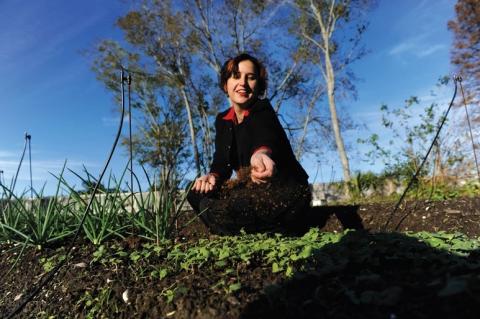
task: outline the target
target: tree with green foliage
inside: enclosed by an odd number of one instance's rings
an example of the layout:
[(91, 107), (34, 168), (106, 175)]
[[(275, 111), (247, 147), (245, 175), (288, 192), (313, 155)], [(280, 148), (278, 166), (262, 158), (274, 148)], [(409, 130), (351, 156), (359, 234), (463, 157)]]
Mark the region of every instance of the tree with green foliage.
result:
[[(137, 129), (132, 138), (133, 148), (141, 166), (146, 164), (159, 169), (159, 179), (177, 185), (183, 176), (183, 172), (180, 168), (181, 164), (187, 162), (190, 155), (190, 153), (185, 142), (188, 140), (187, 128), (187, 122), (182, 102), (173, 92), (165, 92), (158, 97), (151, 92), (144, 97), (141, 91), (138, 97), (142, 99), (142, 103), (138, 103), (139, 112)], [(121, 142), (127, 147), (128, 140), (125, 139)], [(148, 91), (148, 87), (144, 89)]]
[(191, 51), (188, 42), (189, 32), (181, 22), (183, 18), (181, 13), (174, 10), (173, 5), (170, 1), (154, 1), (157, 10), (150, 10), (144, 6), (130, 12), (118, 20), (118, 25), (123, 31), (128, 42), (141, 52), (143, 56), (148, 56), (154, 64), (155, 74), (162, 86), (172, 89), (180, 98), (187, 116), (188, 126), (197, 174), (201, 173), (200, 155), (198, 150), (197, 137), (195, 130), (193, 108), (193, 93), (189, 88), (189, 75), (192, 65)]
[[(305, 81), (303, 75), (305, 71), (296, 55), (298, 48), (295, 41), (287, 41), (281, 36), (274, 36), (272, 29), (286, 27), (275, 16), (288, 6), (274, 1), (230, 0), (222, 2), (210, 0), (190, 0), (174, 1), (144, 0), (116, 22), (125, 37), (125, 42), (103, 40), (90, 52), (94, 71), (107, 88), (117, 93), (117, 101), (119, 101), (118, 69), (122, 65), (133, 71), (133, 98), (135, 110), (140, 121), (134, 142), (136, 156), (140, 161), (152, 165), (181, 165), (193, 154), (197, 175), (208, 169), (213, 152), (212, 124), (214, 115), (226, 106), (226, 97), (216, 85), (222, 61), (243, 51), (248, 51), (266, 62), (269, 73), (269, 97), (278, 112), (283, 103), (298, 96)], [(278, 33), (293, 39), (286, 31)], [(188, 135), (183, 132), (184, 127), (188, 129)], [(178, 159), (173, 161), (165, 158)], [(286, 120), (285, 125), (291, 124)]]
[[(382, 124), (384, 131), (381, 135), (385, 138), (380, 138), (380, 133), (375, 133), (365, 139), (358, 139), (358, 143), (370, 145), (370, 149), (365, 155), (372, 164), (379, 160), (385, 165), (384, 174), (402, 180), (407, 180), (414, 175), (427, 152), (437, 132), (440, 122), (444, 119), (445, 112), (437, 102), (433, 102), (419, 110), (423, 102), (416, 96), (412, 96), (405, 100), (404, 106), (391, 109), (388, 105), (384, 104), (379, 108), (382, 113)], [(465, 174), (470, 168), (468, 161), (465, 157), (464, 138), (463, 134), (458, 134), (458, 127), (454, 121), (447, 120), (447, 125), (441, 133), (433, 146), (433, 152), (420, 173), (420, 176), (444, 177)], [(448, 83), (442, 78), (437, 85), (438, 90)], [(455, 114), (450, 113), (452, 120)]]
[(337, 103), (342, 91), (354, 91), (354, 86), (352, 82), (353, 76), (347, 67), (360, 58), (365, 54), (365, 50), (361, 47), (360, 42), (362, 35), (366, 29), (365, 13), (373, 6), (373, 1), (363, 0), (352, 1), (348, 0), (337, 1), (333, 0), (297, 0), (293, 2), (297, 10), (295, 19), (297, 27), (292, 30), (295, 35), (308, 43), (302, 50), (302, 57), (317, 68), (323, 79), (329, 106), (331, 127), (333, 131), (336, 147), (342, 165), (344, 181), (349, 183), (351, 176), (349, 161), (342, 134), (342, 130), (337, 109)]
[[(103, 82), (108, 89), (115, 93), (115, 99), (119, 105), (121, 99), (119, 65), (125, 66), (137, 73), (132, 73), (132, 108), (133, 122), (136, 128), (132, 137), (133, 152), (141, 164), (147, 164), (155, 169), (159, 168), (162, 176), (167, 175), (174, 180), (181, 174), (180, 164), (184, 163), (191, 153), (186, 146), (188, 142), (188, 136), (185, 132), (186, 114), (184, 106), (177, 93), (176, 88), (165, 84), (161, 76), (155, 77), (147, 75), (140, 67), (138, 54), (128, 52), (117, 43), (110, 40), (104, 40), (94, 49), (92, 67), (99, 80)], [(130, 143), (127, 137), (122, 138), (122, 144), (128, 149)]]

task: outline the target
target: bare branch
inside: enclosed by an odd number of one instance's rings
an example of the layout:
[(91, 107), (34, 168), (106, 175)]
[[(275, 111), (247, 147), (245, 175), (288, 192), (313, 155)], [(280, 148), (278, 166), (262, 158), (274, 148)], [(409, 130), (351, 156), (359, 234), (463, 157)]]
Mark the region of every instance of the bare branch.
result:
[(285, 76), (281, 82), (275, 89), (275, 90), (272, 94), (269, 99), (272, 100), (273, 100), (278, 93), (278, 92), (282, 90), (290, 78), (296, 68), (298, 64), (297, 61), (294, 61), (294, 62), (285, 75)]
[(307, 130), (308, 125), (310, 122), (310, 116), (317, 101), (320, 96), (325, 92), (324, 87), (323, 85), (318, 85), (312, 97), (308, 106), (307, 113), (305, 117), (305, 119), (303, 127), (303, 132), (299, 142), (298, 141), (297, 151), (296, 155), (297, 159), (300, 158), (303, 152), (303, 147), (306, 137), (308, 131)]
[(325, 54), (326, 50), (323, 45), (311, 37), (302, 30), (302, 31), (301, 35), (306, 39), (310, 41), (313, 44), (320, 49), (321, 49)]

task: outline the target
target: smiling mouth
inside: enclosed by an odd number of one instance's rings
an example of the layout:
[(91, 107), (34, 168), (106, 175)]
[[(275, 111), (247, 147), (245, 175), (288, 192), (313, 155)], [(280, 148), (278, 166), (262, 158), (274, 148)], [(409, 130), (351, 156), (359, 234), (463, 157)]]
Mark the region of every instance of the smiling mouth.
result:
[(238, 90), (240, 91), (236, 91), (236, 93), (242, 96), (246, 96), (244, 97), (248, 96), (248, 92), (244, 90)]

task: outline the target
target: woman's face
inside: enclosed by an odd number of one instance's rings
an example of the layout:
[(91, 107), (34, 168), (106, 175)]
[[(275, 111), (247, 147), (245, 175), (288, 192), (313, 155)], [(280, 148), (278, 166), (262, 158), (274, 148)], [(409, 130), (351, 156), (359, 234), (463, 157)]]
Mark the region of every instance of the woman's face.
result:
[(225, 88), (231, 102), (234, 107), (246, 108), (257, 98), (258, 94), (256, 89), (257, 85), (257, 73), (255, 69), (255, 65), (249, 60), (244, 60), (238, 63), (238, 73), (233, 73), (227, 81)]

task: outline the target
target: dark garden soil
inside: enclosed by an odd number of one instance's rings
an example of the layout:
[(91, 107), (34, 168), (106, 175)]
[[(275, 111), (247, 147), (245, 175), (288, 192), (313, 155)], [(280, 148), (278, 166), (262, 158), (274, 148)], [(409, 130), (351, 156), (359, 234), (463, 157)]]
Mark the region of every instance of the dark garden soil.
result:
[[(234, 269), (220, 271), (213, 265), (177, 271), (164, 276), (153, 276), (152, 271), (163, 269), (165, 261), (161, 254), (135, 264), (132, 258), (121, 261), (106, 253), (101, 260), (93, 261), (97, 249), (90, 244), (79, 242), (75, 247), (70, 261), (53, 280), (16, 318), (342, 318), (478, 318), (480, 299), (480, 252), (476, 250), (462, 256), (437, 249), (404, 234), (405, 231), (460, 232), (471, 238), (480, 237), (480, 197), (454, 199), (446, 201), (425, 201), (409, 202), (400, 209), (389, 223), (388, 230), (392, 230), (404, 218), (397, 232), (382, 232), (395, 203), (370, 204), (354, 206), (316, 207), (311, 213), (311, 223), (321, 226), (322, 231), (339, 232), (345, 227), (368, 230), (347, 233), (339, 242), (326, 245), (314, 254), (293, 276), (287, 277), (284, 272), (272, 273), (272, 268), (254, 260), (247, 263), (236, 263)], [(48, 260), (57, 263), (63, 247), (49, 247), (40, 252), (29, 248), (12, 271), (8, 272), (15, 257), (7, 245), (0, 246), (0, 317), (5, 318), (28, 293), (48, 267)], [(198, 220), (181, 230), (176, 239), (176, 243), (196, 243), (200, 238), (215, 239)], [(111, 241), (105, 244), (107, 251), (140, 251), (143, 243), (134, 237), (123, 241)], [(179, 225), (192, 217), (184, 216)]]

